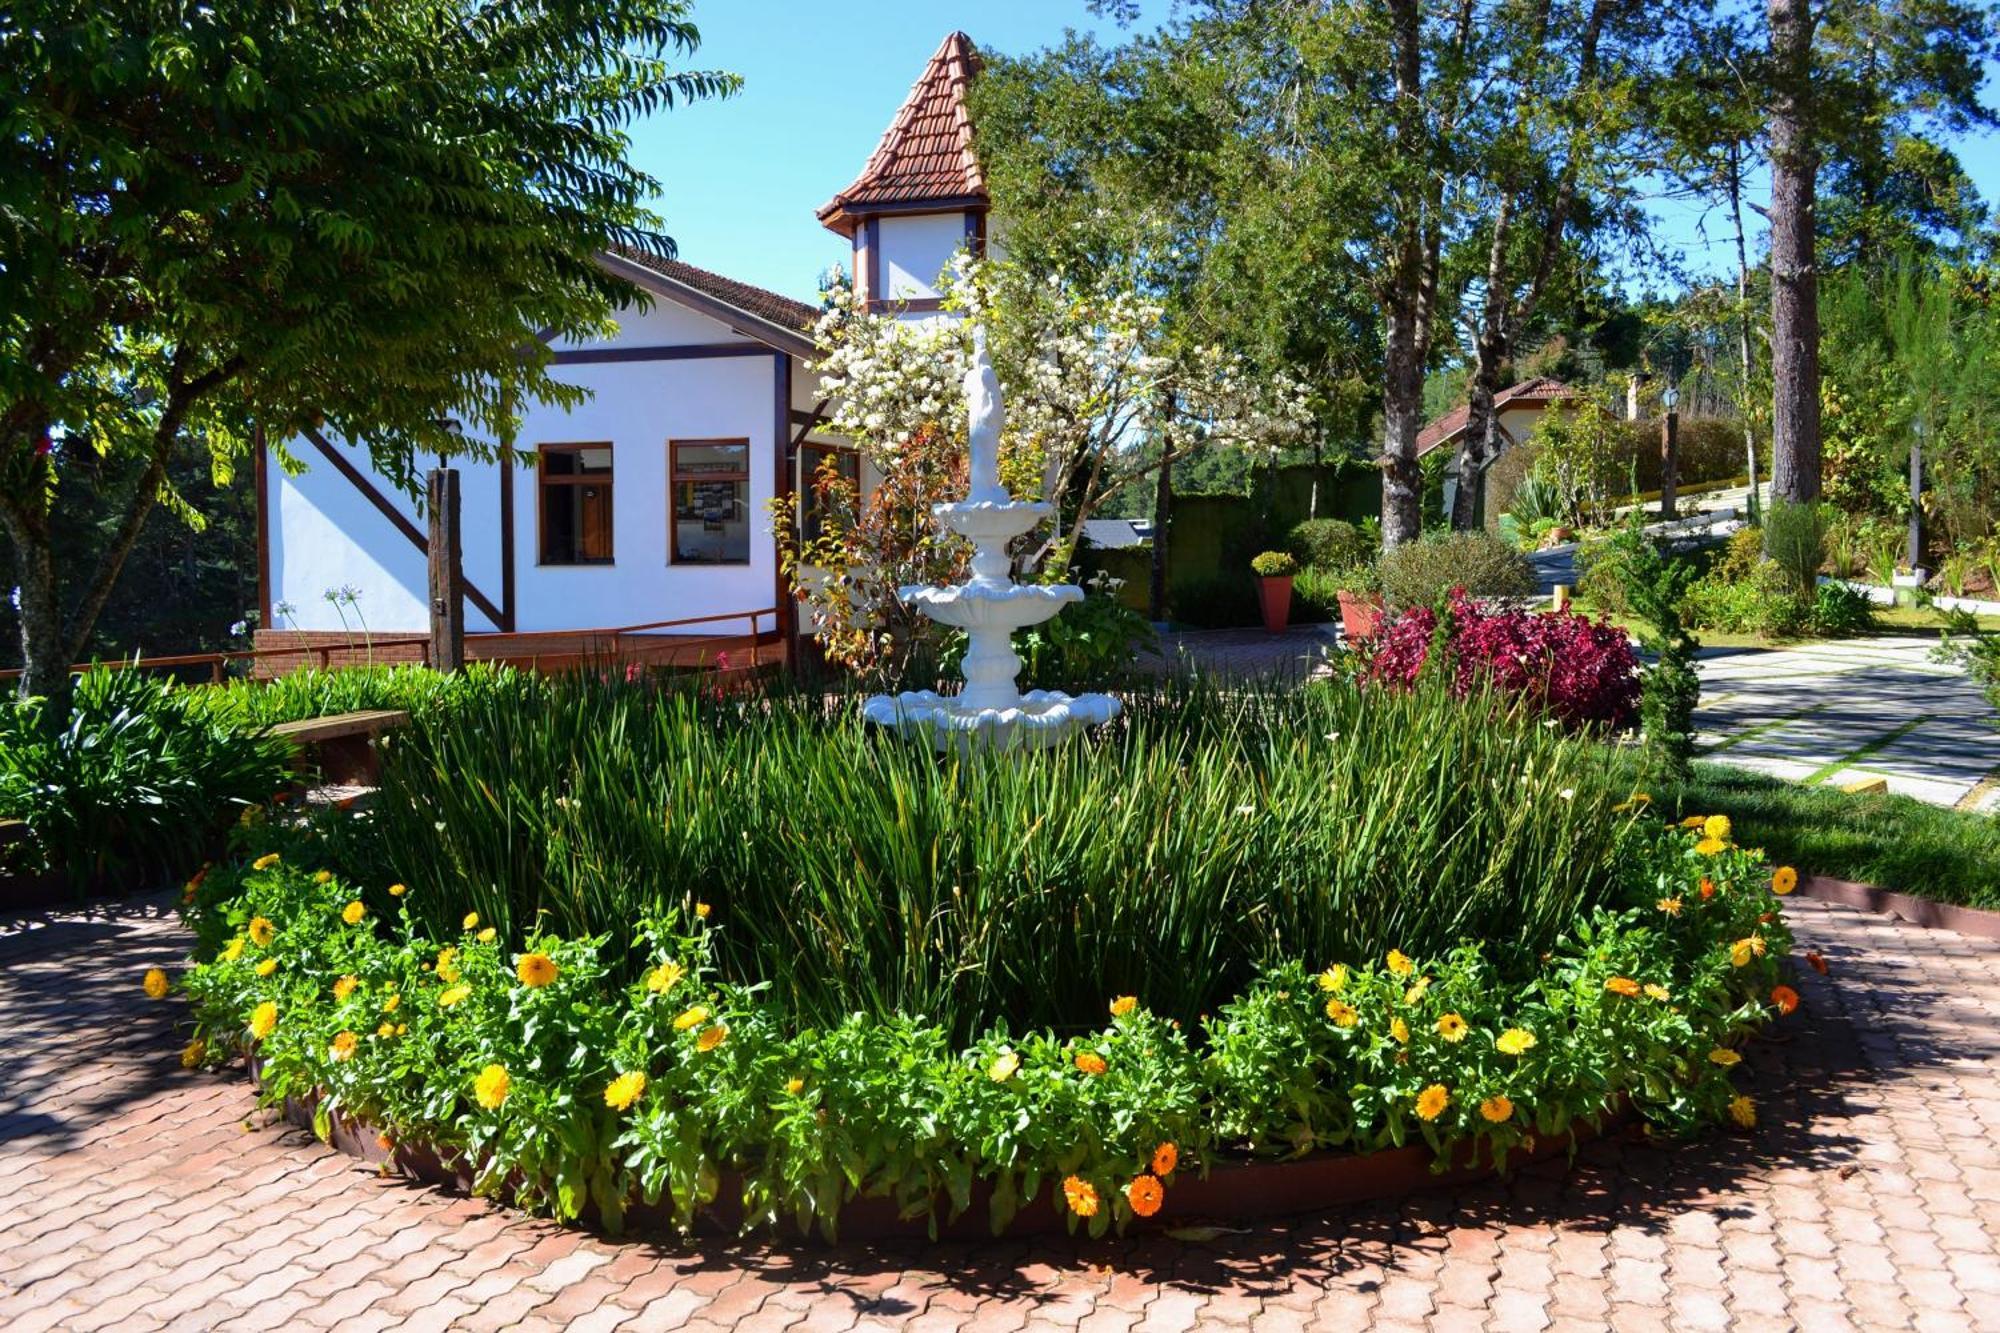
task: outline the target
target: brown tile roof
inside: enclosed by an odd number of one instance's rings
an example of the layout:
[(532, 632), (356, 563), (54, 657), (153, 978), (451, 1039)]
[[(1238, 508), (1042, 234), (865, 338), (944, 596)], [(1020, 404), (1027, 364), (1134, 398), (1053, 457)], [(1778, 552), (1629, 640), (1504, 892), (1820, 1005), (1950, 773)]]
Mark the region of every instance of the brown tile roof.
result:
[(623, 246), (612, 246), (611, 253), (674, 280), (755, 317), (790, 330), (810, 330), (817, 322), (820, 311), (813, 305), (676, 260), (670, 260)]
[[(1496, 408), (1511, 404), (1545, 403), (1575, 396), (1578, 391), (1563, 383), (1548, 377), (1538, 377), (1513, 385), (1496, 393), (1494, 401)], [(1465, 429), (1470, 409), (1465, 405), (1460, 405), (1426, 425), (1417, 436), (1417, 454), (1421, 456), (1454, 439)]]
[(973, 151), (972, 127), (964, 97), (981, 64), (978, 54), (966, 33), (952, 32), (935, 53), (858, 177), (816, 213), (831, 230), (851, 236), (861, 214), (937, 201), (987, 200), (985, 181)]

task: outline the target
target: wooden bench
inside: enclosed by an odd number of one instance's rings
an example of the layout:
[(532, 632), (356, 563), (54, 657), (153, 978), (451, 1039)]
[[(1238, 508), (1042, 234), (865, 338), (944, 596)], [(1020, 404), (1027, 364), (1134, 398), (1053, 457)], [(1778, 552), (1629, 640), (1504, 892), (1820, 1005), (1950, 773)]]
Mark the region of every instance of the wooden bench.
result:
[(379, 776), (378, 758), (372, 742), (384, 733), (405, 726), (411, 718), (406, 710), (381, 709), (349, 712), (279, 724), (271, 728), (270, 734), (292, 743), (298, 752), (296, 766), (302, 770), (315, 767), (322, 782), (375, 786)]

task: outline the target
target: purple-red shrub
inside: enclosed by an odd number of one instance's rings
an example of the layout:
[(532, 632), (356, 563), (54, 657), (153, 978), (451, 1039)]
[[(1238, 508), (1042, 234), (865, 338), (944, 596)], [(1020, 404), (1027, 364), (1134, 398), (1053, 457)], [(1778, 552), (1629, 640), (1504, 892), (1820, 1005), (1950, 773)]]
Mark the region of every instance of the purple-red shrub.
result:
[[(1640, 692), (1637, 656), (1626, 632), (1607, 622), (1595, 621), (1575, 612), (1548, 613), (1485, 609), (1456, 588), (1448, 602), (1446, 635), (1454, 693), (1462, 697), (1484, 680), (1503, 694), (1524, 696), (1572, 729), (1591, 725), (1622, 729), (1636, 725)], [(1405, 610), (1384, 623), (1368, 659), (1367, 678), (1388, 686), (1406, 689), (1416, 682), (1438, 633), (1437, 613), (1427, 606)]]

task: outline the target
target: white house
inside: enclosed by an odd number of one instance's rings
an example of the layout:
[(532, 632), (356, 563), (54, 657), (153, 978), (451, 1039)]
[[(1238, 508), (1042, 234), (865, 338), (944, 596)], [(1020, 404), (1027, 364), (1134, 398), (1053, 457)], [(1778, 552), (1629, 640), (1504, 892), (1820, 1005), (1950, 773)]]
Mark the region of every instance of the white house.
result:
[[(609, 339), (554, 345), (555, 375), (592, 392), (578, 408), (528, 404), (513, 444), (526, 460), (517, 466), (459, 460), (467, 626), (470, 656), (556, 659), (609, 646), (574, 632), (678, 622), (656, 632), (684, 638), (753, 635), (765, 651), (796, 631), (768, 517), (771, 499), (808, 491), (806, 480), (830, 458), (866, 483), (856, 454), (823, 429), (827, 407), (812, 370), (814, 307), (688, 264), (618, 250), (600, 255), (602, 266), (653, 298), (649, 308), (630, 307)], [(260, 649), (347, 642), (360, 623), (375, 640), (422, 637), (429, 623), (427, 526), (415, 503), (372, 469), (365, 448), (312, 432), (288, 446), (309, 468), (295, 477), (259, 455)], [(966, 35), (954, 32), (937, 51), (857, 179), (817, 212), (822, 224), (853, 241), (856, 292), (873, 307), (925, 315), (938, 309), (938, 276), (961, 246), (984, 247), (989, 199), (973, 151), (964, 95), (978, 59)], [(376, 658), (415, 658), (414, 646), (375, 650)], [(328, 600), (328, 590), (353, 590), (351, 605)]]

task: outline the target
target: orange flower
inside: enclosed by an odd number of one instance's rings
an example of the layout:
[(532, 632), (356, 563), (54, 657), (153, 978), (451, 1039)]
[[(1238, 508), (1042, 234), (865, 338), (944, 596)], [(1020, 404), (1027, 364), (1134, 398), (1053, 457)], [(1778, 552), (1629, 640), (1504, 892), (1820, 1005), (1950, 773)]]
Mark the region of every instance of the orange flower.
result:
[(1085, 1050), (1077, 1053), (1074, 1058), (1074, 1065), (1082, 1073), (1092, 1076), (1099, 1076), (1107, 1073), (1108, 1065), (1104, 1058), (1096, 1052)]
[(1745, 1129), (1753, 1128), (1757, 1121), (1756, 1109), (1753, 1100), (1746, 1095), (1738, 1095), (1728, 1104), (1728, 1112), (1737, 1125)]
[(704, 1052), (711, 1051), (718, 1047), (726, 1040), (729, 1030), (726, 1025), (718, 1024), (704, 1029), (697, 1037), (697, 1050)]
[(166, 972), (156, 967), (147, 970), (142, 981), (144, 993), (149, 997), (156, 1000), (166, 998), (170, 991), (170, 982)]
[(352, 1058), (358, 1046), (358, 1036), (353, 1032), (344, 1030), (333, 1038), (329, 1052), (329, 1058), (334, 1062), (344, 1062)]
[(1109, 1010), (1114, 1017), (1124, 1017), (1134, 1012), (1138, 1003), (1136, 996), (1126, 995), (1114, 998), (1110, 1003)]
[(1796, 869), (1789, 866), (1782, 866), (1775, 871), (1772, 878), (1772, 889), (1775, 894), (1782, 896), (1792, 893), (1797, 888), (1798, 876)]
[(1064, 1195), (1071, 1212), (1078, 1216), (1087, 1218), (1095, 1215), (1099, 1208), (1099, 1197), (1094, 1185), (1081, 1178), (1073, 1175), (1066, 1178), (1063, 1184)]
[(1808, 950), (1805, 956), (1807, 962), (1818, 974), (1827, 975), (1829, 968), (1824, 956), (1815, 950)]
[(521, 984), (530, 988), (537, 988), (549, 985), (557, 979), (559, 972), (557, 965), (544, 953), (533, 952), (520, 956), (517, 962), (517, 976)]
[(360, 984), (358, 977), (351, 975), (345, 975), (338, 979), (332, 987), (332, 994), (335, 1002), (344, 1002), (350, 997)]
[(1160, 1181), (1152, 1175), (1143, 1174), (1134, 1178), (1126, 1188), (1127, 1200), (1134, 1214), (1140, 1217), (1151, 1217), (1159, 1211), (1164, 1197), (1164, 1190)]
[(1415, 1104), (1416, 1114), (1425, 1121), (1435, 1121), (1446, 1109), (1450, 1100), (1449, 1090), (1443, 1084), (1432, 1084), (1424, 1089), (1419, 1095)]
[(1154, 1150), (1150, 1163), (1153, 1175), (1160, 1177), (1170, 1176), (1175, 1170), (1178, 1163), (1178, 1152), (1176, 1144), (1170, 1141), (1161, 1144)]
[(1771, 1001), (1779, 1010), (1782, 1015), (1790, 1015), (1798, 1009), (1801, 1001), (1797, 992), (1787, 985), (1780, 984), (1771, 991)]
[(1716, 891), (1716, 887), (1712, 879), (1703, 876), (1699, 884), (1699, 896), (1704, 901), (1711, 899)]
[(1615, 976), (1605, 980), (1604, 989), (1609, 992), (1630, 998), (1639, 996), (1642, 989), (1640, 983), (1633, 979), (1621, 976)]
[(1509, 1098), (1503, 1095), (1495, 1095), (1482, 1101), (1479, 1108), (1481, 1116), (1490, 1123), (1503, 1123), (1511, 1118), (1514, 1108)]

